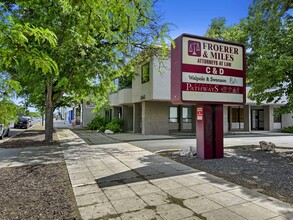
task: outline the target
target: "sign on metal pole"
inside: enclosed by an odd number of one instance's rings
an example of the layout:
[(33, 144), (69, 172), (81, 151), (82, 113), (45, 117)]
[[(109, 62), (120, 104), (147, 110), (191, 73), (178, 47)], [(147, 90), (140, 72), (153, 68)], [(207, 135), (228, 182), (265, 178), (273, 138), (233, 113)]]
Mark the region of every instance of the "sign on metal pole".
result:
[(246, 99), (245, 50), (244, 45), (225, 41), (221, 41), (213, 39), (185, 34), (175, 39), (176, 48), (173, 48), (171, 54), (171, 99), (174, 104), (191, 103), (195, 103), (234, 104), (244, 104)]
[(196, 104), (196, 125), (197, 157), (204, 159), (209, 159), (222, 158), (224, 154), (223, 151), (223, 104), (245, 104), (246, 96), (245, 53), (245, 47), (241, 44), (184, 34), (175, 39), (176, 48), (172, 48), (171, 53), (171, 100), (173, 104)]

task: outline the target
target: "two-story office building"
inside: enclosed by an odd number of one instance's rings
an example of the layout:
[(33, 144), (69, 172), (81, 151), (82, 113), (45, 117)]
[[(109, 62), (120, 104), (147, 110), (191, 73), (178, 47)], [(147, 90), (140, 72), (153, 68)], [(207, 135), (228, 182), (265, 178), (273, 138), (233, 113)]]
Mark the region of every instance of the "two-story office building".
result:
[[(141, 133), (146, 135), (153, 134), (168, 134), (184, 132), (195, 132), (196, 109), (194, 105), (173, 105), (170, 100), (171, 85), (170, 84), (171, 77), (170, 64), (170, 59), (167, 59), (161, 63), (154, 57), (146, 61), (136, 68), (137, 75), (132, 81), (131, 86), (120, 90), (116, 93), (109, 95), (109, 104), (112, 108), (104, 113), (109, 117), (119, 117), (125, 120), (124, 132), (128, 132)], [(263, 104), (259, 106), (253, 101), (247, 98), (245, 105), (224, 105), (224, 132), (242, 131), (263, 130), (271, 131), (276, 130), (293, 125), (292, 114), (286, 114), (278, 117), (275, 112), (282, 104)], [(83, 112), (90, 112), (86, 105), (83, 105)], [(87, 118), (92, 117), (88, 115), (83, 117), (83, 121), (88, 122)], [(251, 89), (247, 86), (247, 92)], [(87, 124), (83, 123), (84, 127)]]

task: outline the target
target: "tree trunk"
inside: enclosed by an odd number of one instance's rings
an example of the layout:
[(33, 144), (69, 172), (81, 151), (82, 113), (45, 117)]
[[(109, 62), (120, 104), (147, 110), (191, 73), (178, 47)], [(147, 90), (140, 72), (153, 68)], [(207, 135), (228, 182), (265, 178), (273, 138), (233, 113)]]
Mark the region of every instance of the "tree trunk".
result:
[(53, 110), (54, 112), (52, 97), (52, 92), (53, 88), (51, 79), (49, 76), (47, 79), (47, 89), (46, 100), (45, 119), (45, 141), (47, 145), (51, 143), (53, 140)]

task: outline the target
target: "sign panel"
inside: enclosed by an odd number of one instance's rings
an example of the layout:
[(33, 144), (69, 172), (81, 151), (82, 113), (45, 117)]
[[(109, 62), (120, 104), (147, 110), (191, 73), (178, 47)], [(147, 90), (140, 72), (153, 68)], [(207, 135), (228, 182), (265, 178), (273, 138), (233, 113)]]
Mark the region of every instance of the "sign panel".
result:
[(235, 103), (240, 104), (244, 104), (246, 99), (245, 68), (245, 64), (244, 55), (245, 49), (243, 45), (229, 42), (184, 34), (175, 40), (176, 48), (172, 49), (171, 58), (171, 99), (173, 103), (200, 102), (204, 102), (224, 104), (231, 104)]
[(197, 120), (203, 120), (203, 108), (199, 107), (198, 109), (197, 107)]

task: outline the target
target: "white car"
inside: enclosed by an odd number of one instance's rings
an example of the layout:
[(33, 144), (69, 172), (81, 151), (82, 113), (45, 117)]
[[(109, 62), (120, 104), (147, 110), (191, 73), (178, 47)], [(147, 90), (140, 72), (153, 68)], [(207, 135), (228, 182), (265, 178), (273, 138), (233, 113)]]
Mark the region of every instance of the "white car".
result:
[(3, 139), (4, 137), (8, 137), (10, 129), (9, 128), (9, 127), (3, 124), (0, 124), (0, 139)]

